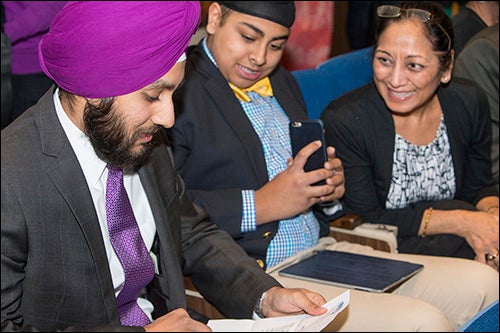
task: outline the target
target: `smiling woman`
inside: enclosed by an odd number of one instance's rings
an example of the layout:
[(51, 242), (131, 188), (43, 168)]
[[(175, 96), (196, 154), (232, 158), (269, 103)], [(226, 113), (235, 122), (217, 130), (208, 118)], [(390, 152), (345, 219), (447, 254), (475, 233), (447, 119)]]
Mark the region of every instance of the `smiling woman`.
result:
[(382, 6), (378, 8), (379, 23), (373, 61), (373, 82), (331, 102), (324, 110), (321, 117), (325, 124), (327, 144), (335, 146), (345, 168), (346, 188), (345, 202), (347, 210), (362, 215), (365, 222), (392, 224), (398, 226), (398, 252), (474, 259), (498, 270), (498, 258), (486, 261), (484, 253), (493, 253), (498, 246), (498, 210), (488, 210), (493, 206), (498, 206), (498, 191), (494, 188), (490, 164), (491, 124), (486, 97), (475, 85), (457, 78), (451, 80), (453, 64), (453, 32), (450, 19), (439, 6), (423, 2), (403, 2), (400, 7)]

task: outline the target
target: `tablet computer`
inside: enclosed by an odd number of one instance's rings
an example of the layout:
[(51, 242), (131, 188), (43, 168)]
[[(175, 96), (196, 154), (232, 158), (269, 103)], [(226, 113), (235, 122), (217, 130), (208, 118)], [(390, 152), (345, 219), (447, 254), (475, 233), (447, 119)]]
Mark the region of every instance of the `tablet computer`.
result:
[(400, 260), (389, 259), (365, 255), (338, 251), (324, 250), (314, 254), (300, 262), (287, 267), (279, 271), (279, 275), (287, 277), (291, 277), (329, 284), (347, 288), (382, 293), (396, 286), (422, 270), (424, 265)]

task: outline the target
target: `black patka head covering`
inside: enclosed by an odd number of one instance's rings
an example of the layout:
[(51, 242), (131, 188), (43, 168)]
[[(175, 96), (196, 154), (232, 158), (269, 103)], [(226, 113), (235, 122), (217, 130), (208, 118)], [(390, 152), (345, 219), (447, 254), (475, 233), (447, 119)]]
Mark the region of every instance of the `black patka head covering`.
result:
[(217, 1), (222, 5), (232, 10), (245, 14), (263, 18), (272, 21), (288, 28), (291, 27), (295, 19), (295, 8), (294, 1)]

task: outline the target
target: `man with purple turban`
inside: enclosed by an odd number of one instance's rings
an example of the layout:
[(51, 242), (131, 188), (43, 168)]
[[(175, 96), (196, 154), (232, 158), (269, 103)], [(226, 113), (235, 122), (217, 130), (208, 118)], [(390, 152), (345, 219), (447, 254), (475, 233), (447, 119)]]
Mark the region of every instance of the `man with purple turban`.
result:
[(199, 23), (200, 2), (68, 2), (55, 18), (49, 31), (39, 43), (39, 56), (42, 69), (56, 84), (33, 106), (2, 131), (1, 142), (2, 172), (2, 235), (2, 331), (210, 331), (197, 315), (187, 309), (183, 276), (189, 276), (202, 295), (227, 317), (250, 318), (255, 313), (268, 317), (301, 312), (317, 315), (325, 313), (323, 296), (305, 289), (286, 289), (263, 271), (227, 234), (216, 227), (201, 208), (193, 204), (185, 193), (182, 179), (177, 176), (165, 129), (174, 125), (172, 95), (184, 79), (185, 50)]

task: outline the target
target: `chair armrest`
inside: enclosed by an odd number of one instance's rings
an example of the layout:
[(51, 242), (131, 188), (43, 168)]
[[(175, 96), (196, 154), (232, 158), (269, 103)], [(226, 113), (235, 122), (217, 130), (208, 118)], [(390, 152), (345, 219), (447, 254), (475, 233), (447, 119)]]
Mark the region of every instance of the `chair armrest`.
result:
[(189, 277), (184, 277), (184, 283), (186, 288), (186, 292), (187, 306), (197, 312), (205, 316), (209, 319), (223, 319), (225, 318), (214, 306), (204, 299), (202, 295), (198, 291), (194, 285)]
[(334, 238), (338, 241), (346, 241), (370, 246), (376, 250), (379, 250), (387, 252), (397, 252), (397, 227), (392, 225), (380, 224), (363, 223), (361, 216), (354, 214), (347, 213), (342, 216), (330, 222), (330, 236)]
[(355, 214), (349, 213), (345, 213), (345, 214), (338, 218), (330, 222), (330, 226), (345, 229), (352, 230), (363, 223), (361, 216)]

